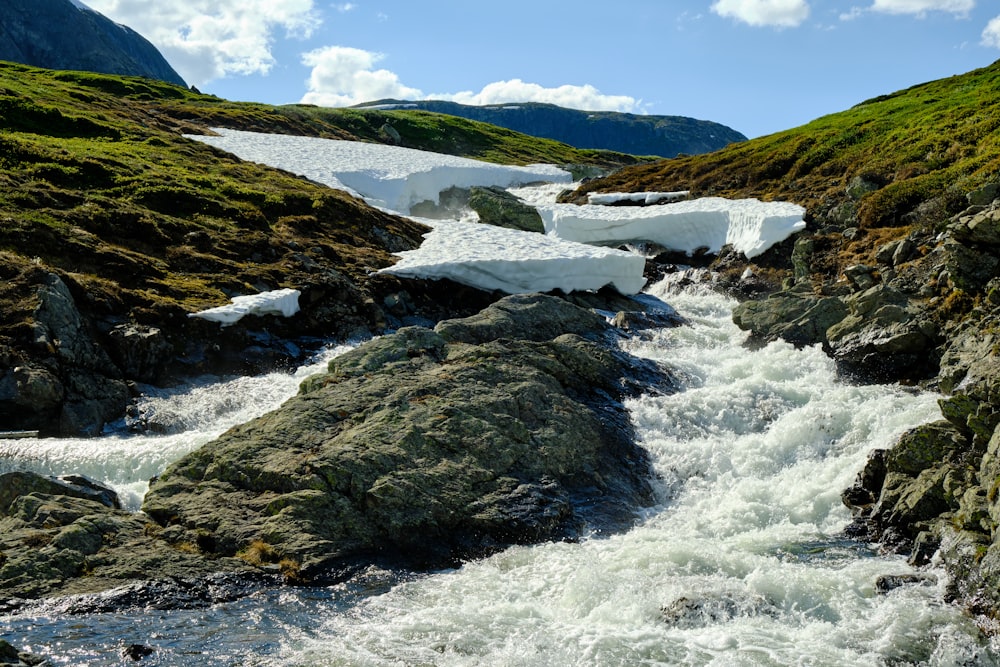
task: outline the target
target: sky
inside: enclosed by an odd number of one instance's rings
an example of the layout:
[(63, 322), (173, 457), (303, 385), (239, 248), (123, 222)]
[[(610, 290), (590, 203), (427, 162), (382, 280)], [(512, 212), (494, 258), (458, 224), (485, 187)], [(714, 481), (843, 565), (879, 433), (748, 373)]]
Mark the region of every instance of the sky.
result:
[(1000, 1), (991, 0), (628, 0), (593, 2), (585, 0), (506, 0), (497, 3), (472, 0), (155, 0), (85, 0), (86, 5), (139, 32), (153, 43), (191, 86), (230, 100), (346, 106), (379, 99), (447, 99), (469, 104), (541, 101), (579, 109), (685, 116), (722, 123), (752, 138), (798, 126), (876, 96), (989, 65), (1000, 58)]

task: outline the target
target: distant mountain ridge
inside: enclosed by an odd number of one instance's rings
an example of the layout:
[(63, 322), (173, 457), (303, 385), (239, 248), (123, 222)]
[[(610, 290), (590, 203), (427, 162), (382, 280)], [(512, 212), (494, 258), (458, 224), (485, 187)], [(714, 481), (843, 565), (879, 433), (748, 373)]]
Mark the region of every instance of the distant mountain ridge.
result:
[(358, 105), (354, 108), (413, 109), (446, 114), (491, 124), (534, 136), (552, 139), (583, 149), (605, 149), (636, 155), (652, 155), (672, 158), (680, 154), (700, 154), (715, 151), (735, 142), (747, 141), (747, 136), (719, 123), (679, 116), (645, 115), (605, 111), (584, 111), (543, 103), (523, 103), (476, 106), (437, 100), (413, 101), (385, 99)]
[(130, 28), (116, 23), (79, 2), (71, 0), (0, 0), (0, 59), (51, 69), (91, 71), (101, 73), (148, 77), (187, 87), (186, 83), (151, 43)]

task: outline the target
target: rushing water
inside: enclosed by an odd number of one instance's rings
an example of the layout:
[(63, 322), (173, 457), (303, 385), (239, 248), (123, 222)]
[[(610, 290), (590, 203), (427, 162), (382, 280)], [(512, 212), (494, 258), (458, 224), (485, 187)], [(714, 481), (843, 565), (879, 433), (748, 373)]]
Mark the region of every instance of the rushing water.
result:
[[(731, 324), (731, 301), (707, 292), (668, 293), (668, 282), (652, 289), (691, 320), (691, 326), (659, 331), (627, 344), (632, 353), (668, 363), (684, 379), (685, 390), (672, 396), (644, 396), (628, 403), (643, 444), (651, 452), (658, 474), (658, 501), (628, 533), (509, 550), (456, 569), (399, 581), (377, 571), (347, 587), (265, 590), (245, 600), (194, 611), (143, 613), (140, 625), (134, 615), (0, 617), (0, 634), (14, 644), (52, 658), (55, 664), (122, 665), (121, 646), (138, 642), (156, 649), (143, 665), (655, 665), (995, 665), (995, 648), (980, 639), (972, 622), (941, 599), (945, 580), (901, 587), (884, 594), (875, 592), (876, 577), (911, 572), (903, 558), (887, 557), (839, 534), (850, 517), (839, 499), (873, 448), (887, 446), (906, 428), (939, 417), (935, 397), (897, 387), (858, 387), (838, 382), (832, 362), (818, 349), (797, 350), (780, 342), (752, 352), (740, 346), (745, 336)], [(114, 435), (94, 441), (59, 441), (20, 455), (4, 442), (2, 453), (48, 472), (79, 470), (139, 494), (142, 480), (246, 414), (225, 416), (226, 424), (201, 421), (181, 434), (139, 440)], [(299, 379), (273, 377), (268, 382), (208, 388), (186, 408), (182, 396), (163, 399), (157, 410), (183, 414), (222, 402), (208, 396), (224, 395), (263, 410), (280, 400), (274, 385), (284, 383), (289, 394)]]
[[(137, 510), (148, 487), (148, 480), (163, 470), (168, 464), (213, 439), (229, 428), (274, 409), (297, 392), (303, 378), (324, 370), (331, 358), (353, 346), (343, 345), (326, 349), (293, 373), (276, 372), (254, 377), (202, 378), (187, 385), (165, 389), (148, 388), (134, 407), (134, 415), (109, 428), (107, 437), (70, 439), (0, 439), (0, 472), (29, 469), (42, 474), (59, 475), (73, 473), (85, 474), (113, 488), (128, 509)], [(133, 423), (154, 423), (163, 435), (135, 435), (131, 433)]]

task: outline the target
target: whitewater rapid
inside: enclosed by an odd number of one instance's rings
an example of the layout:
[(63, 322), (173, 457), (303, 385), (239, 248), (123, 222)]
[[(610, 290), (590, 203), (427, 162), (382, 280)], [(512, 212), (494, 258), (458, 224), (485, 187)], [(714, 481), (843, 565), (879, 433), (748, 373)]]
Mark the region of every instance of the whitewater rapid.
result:
[[(650, 289), (689, 318), (691, 325), (655, 331), (624, 344), (631, 353), (664, 362), (682, 378), (684, 390), (669, 396), (644, 396), (627, 402), (643, 446), (651, 452), (658, 475), (656, 505), (642, 510), (633, 529), (623, 534), (591, 536), (579, 542), (517, 547), (457, 569), (401, 579), (375, 569), (346, 586), (265, 590), (247, 599), (202, 610), (142, 613), (141, 625), (134, 615), (0, 617), (0, 634), (13, 643), (66, 665), (116, 665), (123, 645), (139, 642), (156, 650), (144, 665), (439, 665), (443, 666), (614, 665), (994, 665), (997, 651), (981, 639), (972, 621), (943, 599), (945, 574), (931, 570), (927, 582), (878, 594), (874, 584), (880, 575), (913, 573), (902, 557), (879, 555), (873, 546), (845, 539), (840, 533), (850, 518), (840, 499), (873, 448), (887, 447), (907, 428), (939, 417), (936, 396), (896, 386), (858, 387), (838, 381), (833, 363), (817, 347), (800, 350), (779, 342), (751, 352), (731, 320), (732, 301), (706, 290), (676, 291), (669, 280)], [(143, 477), (247, 414), (207, 407), (218, 404), (268, 409), (324, 361), (294, 374), (205, 386), (200, 393), (158, 398), (157, 411), (170, 414), (180, 433), (152, 438), (142, 453), (130, 453), (125, 436), (49, 443), (42, 471), (69, 472), (62, 467), (94, 465), (85, 472), (138, 494)], [(190, 412), (223, 414), (225, 424), (200, 416), (185, 421)], [(131, 461), (114, 468), (104, 458)], [(0, 456), (18, 456), (8, 448)]]

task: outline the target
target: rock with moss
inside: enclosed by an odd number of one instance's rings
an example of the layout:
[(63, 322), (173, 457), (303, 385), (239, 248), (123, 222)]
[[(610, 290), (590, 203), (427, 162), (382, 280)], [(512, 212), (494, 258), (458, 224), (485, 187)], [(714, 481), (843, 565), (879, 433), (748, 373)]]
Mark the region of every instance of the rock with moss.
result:
[(672, 387), (667, 374), (628, 356), (607, 340), (610, 329), (603, 318), (556, 297), (529, 295), (504, 298), (475, 317), (443, 322), (433, 329), (409, 326), (332, 360), (328, 372), (306, 379), (299, 394), (276, 411), (234, 429), (177, 462), (152, 483), (143, 510), (180, 541), (200, 533), (213, 556), (234, 556), (257, 544), (276, 559), (295, 563), (302, 578), (319, 581), (347, 561), (376, 558), (421, 566), (438, 566), (514, 544), (577, 537), (587, 530), (617, 530), (632, 523), (635, 510), (651, 501), (648, 455), (634, 444), (627, 414), (616, 398), (627, 392), (632, 374), (655, 375), (662, 390)]
[[(202, 557), (196, 544), (171, 543), (159, 537), (160, 528), (150, 524), (144, 515), (117, 509), (111, 491), (77, 477), (68, 482), (25, 472), (0, 475), (0, 610), (15, 610), (31, 604), (31, 599), (94, 593), (118, 589), (118, 593), (106, 593), (89, 606), (113, 611), (139, 599), (149, 603), (154, 598), (143, 588), (145, 582), (189, 580), (224, 573), (258, 579), (261, 573), (239, 559), (218, 559), (209, 561)], [(208, 586), (192, 583), (186, 586), (175, 586), (171, 597), (159, 586), (158, 604), (165, 606), (188, 606), (198, 597), (210, 601)], [(219, 598), (225, 595), (223, 586), (213, 594)]]
[(486, 187), (474, 187), (470, 189), (468, 206), (477, 213), (482, 223), (524, 231), (544, 233), (544, 227), (541, 217), (535, 208), (523, 202), (515, 196), (500, 188)]

